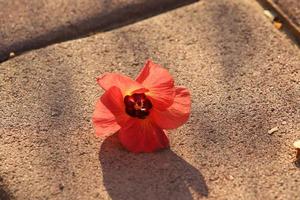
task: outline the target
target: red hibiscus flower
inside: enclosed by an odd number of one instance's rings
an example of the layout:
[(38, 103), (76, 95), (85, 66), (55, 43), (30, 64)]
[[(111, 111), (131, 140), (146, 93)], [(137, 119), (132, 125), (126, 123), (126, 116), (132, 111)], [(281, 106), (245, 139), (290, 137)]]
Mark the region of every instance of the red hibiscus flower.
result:
[(150, 152), (164, 148), (169, 147), (169, 141), (164, 130), (173, 129), (183, 125), (189, 118), (191, 104), (189, 91), (183, 87), (175, 87), (173, 79), (167, 70), (156, 64), (148, 60), (135, 81), (126, 76), (114, 73), (107, 73), (97, 78), (97, 83), (106, 91), (98, 101), (93, 116), (93, 122), (97, 137), (106, 137), (117, 132), (120, 141), (125, 148), (132, 152)]

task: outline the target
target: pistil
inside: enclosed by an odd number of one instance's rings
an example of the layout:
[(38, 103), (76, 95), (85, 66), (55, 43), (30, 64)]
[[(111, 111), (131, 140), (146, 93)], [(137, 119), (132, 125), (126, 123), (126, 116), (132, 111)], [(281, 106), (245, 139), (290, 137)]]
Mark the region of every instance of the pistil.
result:
[(132, 117), (135, 117), (141, 119), (145, 119), (150, 113), (151, 107), (152, 109), (152, 104), (151, 102), (144, 93), (135, 93), (137, 94), (129, 95), (125, 96), (124, 101), (125, 105), (126, 113)]

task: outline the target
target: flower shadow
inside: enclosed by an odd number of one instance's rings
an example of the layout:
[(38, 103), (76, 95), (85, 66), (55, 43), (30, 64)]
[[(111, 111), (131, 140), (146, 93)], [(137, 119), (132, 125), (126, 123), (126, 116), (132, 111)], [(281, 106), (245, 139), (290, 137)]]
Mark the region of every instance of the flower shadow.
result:
[(158, 199), (171, 199), (190, 200), (196, 197), (208, 196), (208, 189), (203, 176), (198, 170), (170, 150), (164, 150), (156, 153), (144, 154), (135, 154), (125, 151), (120, 144), (116, 136), (111, 136), (104, 141), (100, 150), (99, 157), (102, 169), (104, 185), (108, 193), (113, 200), (132, 199)]
[(295, 166), (300, 169), (300, 159), (299, 159), (295, 161), (294, 162)]
[(9, 194), (2, 188), (0, 186), (0, 199), (3, 200), (10, 200)]
[(11, 198), (10, 199), (10, 195), (7, 191), (6, 188), (3, 184), (3, 179), (0, 175), (0, 200), (10, 200)]

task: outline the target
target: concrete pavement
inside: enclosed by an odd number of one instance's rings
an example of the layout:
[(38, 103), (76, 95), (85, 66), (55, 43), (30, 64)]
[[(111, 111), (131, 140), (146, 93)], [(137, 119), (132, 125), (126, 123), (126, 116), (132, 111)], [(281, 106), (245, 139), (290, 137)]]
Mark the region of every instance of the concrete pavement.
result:
[[(2, 190), (14, 199), (169, 199), (294, 199), (300, 199), (299, 168), (293, 163), (294, 153), (292, 146), (293, 141), (300, 137), (300, 112), (299, 108), (300, 88), (300, 51), (284, 34), (275, 29), (264, 15), (263, 10), (255, 1), (241, 0), (222, 0), (218, 1), (202, 1), (117, 29), (84, 38), (52, 45), (44, 48), (28, 52), (0, 64), (0, 173)], [(105, 72), (118, 72), (134, 77), (139, 71), (148, 57), (169, 69), (177, 85), (183, 85), (189, 88), (192, 94), (192, 114), (187, 124), (180, 128), (170, 132), (171, 149), (151, 154), (131, 154), (122, 149), (116, 138), (112, 137), (104, 141), (95, 138), (90, 119), (97, 99), (103, 92), (95, 82), (96, 77)], [(268, 130), (278, 126), (278, 131), (269, 135)]]

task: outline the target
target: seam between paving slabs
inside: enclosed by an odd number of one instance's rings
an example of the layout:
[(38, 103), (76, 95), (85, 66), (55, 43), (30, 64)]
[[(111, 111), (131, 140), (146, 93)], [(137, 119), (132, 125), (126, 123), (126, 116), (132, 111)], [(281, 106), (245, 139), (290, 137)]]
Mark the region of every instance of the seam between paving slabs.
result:
[[(46, 34), (40, 35), (34, 38), (14, 43), (9, 46), (5, 52), (6, 55), (2, 58), (0, 54), (0, 63), (10, 59), (11, 58), (32, 50), (43, 48), (47, 47), (47, 46), (67, 41), (70, 41), (91, 36), (98, 33), (110, 31), (116, 29), (156, 16), (170, 11), (175, 9), (189, 5), (201, 1), (199, 0), (184, 0), (179, 1), (171, 1), (160, 4), (153, 4), (147, 5), (141, 12), (141, 4), (128, 5), (127, 7), (120, 10), (114, 10), (104, 16), (93, 16), (81, 21), (75, 23), (74, 28), (82, 26), (88, 22), (100, 22), (95, 24), (95, 26), (90, 27), (86, 27), (81, 30), (75, 30), (74, 32), (67, 35), (63, 34), (64, 30), (69, 29), (71, 27), (63, 26), (59, 27), (48, 32)], [(52, 35), (53, 38), (49, 40), (49, 35)], [(130, 16), (124, 19), (124, 15), (128, 15)], [(104, 20), (108, 18), (110, 20)]]
[(287, 35), (290, 40), (299, 48), (300, 46), (300, 30), (293, 22), (284, 12), (284, 11), (272, 2), (273, 1), (267, 0), (257, 0), (257, 1), (262, 8), (266, 10), (269, 10), (276, 14), (276, 16), (282, 23), (283, 21), (283, 26), (281, 30), (281, 32), (282, 32)]

